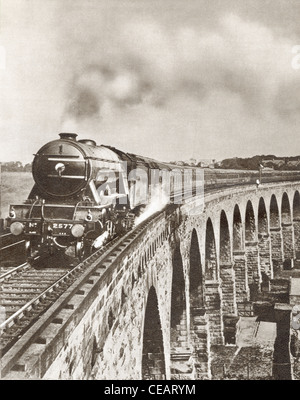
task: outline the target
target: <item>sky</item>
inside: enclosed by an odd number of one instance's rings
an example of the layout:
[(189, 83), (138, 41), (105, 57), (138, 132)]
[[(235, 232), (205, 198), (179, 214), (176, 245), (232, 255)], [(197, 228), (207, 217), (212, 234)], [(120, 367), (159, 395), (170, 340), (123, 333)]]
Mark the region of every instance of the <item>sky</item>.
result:
[(213, 158), (219, 160), (230, 157), (246, 157), (259, 154), (300, 155), (300, 68), (295, 68), (296, 46), (300, 46), (300, 0), (64, 0), (0, 0), (0, 161), (20, 160), (25, 163), (32, 161), (33, 155), (46, 142), (57, 138), (60, 132), (76, 132), (80, 138), (92, 138), (99, 144), (110, 145), (125, 151), (155, 158), (163, 161)]

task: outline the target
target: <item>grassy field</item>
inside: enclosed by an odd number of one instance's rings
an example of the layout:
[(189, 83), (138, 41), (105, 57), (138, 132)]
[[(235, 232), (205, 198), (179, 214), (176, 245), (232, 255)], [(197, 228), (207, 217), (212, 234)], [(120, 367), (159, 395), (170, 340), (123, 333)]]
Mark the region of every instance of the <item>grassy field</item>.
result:
[(31, 172), (2, 172), (0, 176), (0, 218), (7, 218), (8, 214), (9, 205), (21, 203), (26, 200), (33, 186), (33, 180)]

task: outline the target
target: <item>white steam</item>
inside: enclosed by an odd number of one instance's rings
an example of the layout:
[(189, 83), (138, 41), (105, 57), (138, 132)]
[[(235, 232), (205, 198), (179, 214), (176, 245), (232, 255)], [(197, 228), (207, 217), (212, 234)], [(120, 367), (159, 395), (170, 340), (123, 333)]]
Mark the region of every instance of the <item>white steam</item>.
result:
[(135, 222), (135, 226), (137, 226), (148, 218), (155, 214), (155, 213), (160, 211), (168, 204), (170, 200), (168, 196), (164, 193), (158, 190), (156, 190), (153, 195), (151, 199), (149, 204), (146, 207), (143, 213), (137, 218)]

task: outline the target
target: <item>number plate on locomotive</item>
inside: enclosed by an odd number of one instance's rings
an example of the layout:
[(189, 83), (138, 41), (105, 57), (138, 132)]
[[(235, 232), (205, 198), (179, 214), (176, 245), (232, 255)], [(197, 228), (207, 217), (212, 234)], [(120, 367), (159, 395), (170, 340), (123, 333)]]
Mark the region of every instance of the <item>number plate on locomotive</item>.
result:
[(48, 226), (51, 226), (53, 230), (53, 235), (63, 236), (70, 235), (71, 233), (71, 229), (73, 226), (73, 224), (71, 223), (52, 223), (52, 224)]
[(41, 231), (41, 223), (39, 222), (28, 222), (25, 226), (25, 233), (30, 234), (39, 234)]

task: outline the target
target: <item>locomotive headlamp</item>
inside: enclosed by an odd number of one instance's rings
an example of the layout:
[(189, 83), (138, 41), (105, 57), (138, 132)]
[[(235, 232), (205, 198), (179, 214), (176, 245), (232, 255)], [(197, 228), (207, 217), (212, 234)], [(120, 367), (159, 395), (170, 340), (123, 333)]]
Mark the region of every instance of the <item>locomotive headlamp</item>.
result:
[(84, 226), (83, 226), (79, 224), (75, 224), (71, 229), (71, 232), (74, 237), (79, 238), (77, 237), (82, 237), (84, 233)]
[(62, 163), (60, 162), (55, 165), (55, 169), (58, 173), (60, 177), (62, 173), (65, 169), (65, 165)]
[(20, 235), (23, 231), (24, 229), (24, 225), (20, 222), (15, 222), (11, 224), (10, 229), (11, 233), (16, 236)]

